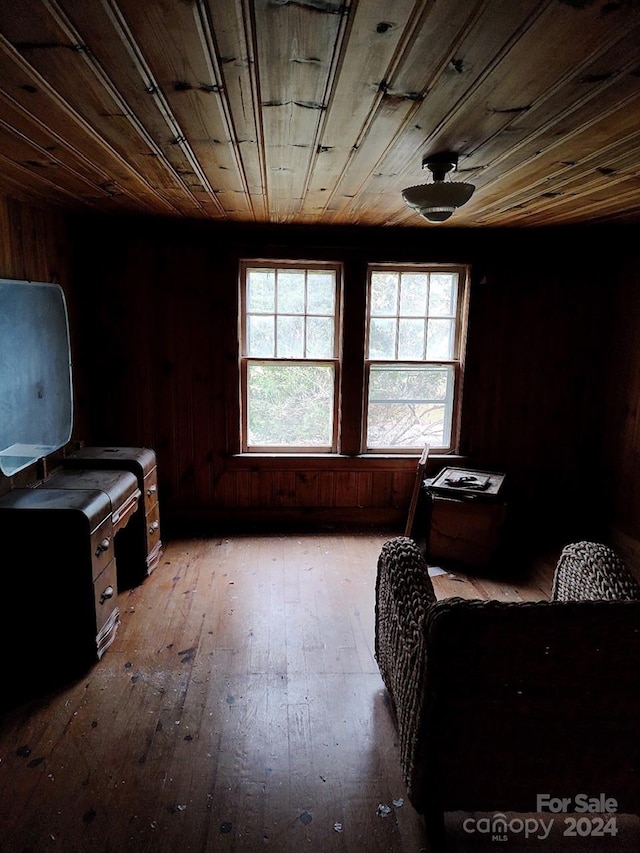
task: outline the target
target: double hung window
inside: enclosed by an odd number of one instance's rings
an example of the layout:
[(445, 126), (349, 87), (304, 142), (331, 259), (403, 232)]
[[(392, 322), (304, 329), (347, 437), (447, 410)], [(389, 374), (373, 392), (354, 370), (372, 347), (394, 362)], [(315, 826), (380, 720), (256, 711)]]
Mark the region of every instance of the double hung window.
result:
[(242, 331), (241, 335), (242, 405), (242, 446), (245, 451), (333, 452), (337, 450), (338, 427), (340, 268), (336, 265), (245, 263), (242, 270)]
[(456, 416), (461, 378), (461, 360), (465, 272), (462, 267), (373, 267), (369, 268), (369, 283), (365, 369), (366, 399), (363, 450), (371, 452), (420, 450), (427, 442), (433, 450), (450, 451), (455, 441)]
[[(342, 272), (340, 264), (315, 262), (245, 261), (241, 265), (240, 304), (241, 451), (246, 452), (289, 453), (420, 453), (427, 442), (433, 451), (447, 452), (457, 447), (464, 344), (467, 268), (462, 266), (418, 265), (369, 265), (366, 295), (350, 302), (350, 316), (345, 320), (342, 314)], [(341, 342), (343, 336), (350, 335), (346, 364)]]

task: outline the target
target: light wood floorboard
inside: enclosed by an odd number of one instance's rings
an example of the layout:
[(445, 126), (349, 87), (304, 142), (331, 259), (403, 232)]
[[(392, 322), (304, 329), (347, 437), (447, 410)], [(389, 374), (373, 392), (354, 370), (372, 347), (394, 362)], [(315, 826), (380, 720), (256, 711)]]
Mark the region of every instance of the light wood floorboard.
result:
[[(5, 853), (162, 853), (274, 850), (295, 853), (305, 849), (328, 853), (416, 853), (427, 848), (422, 820), (406, 799), (398, 758), (395, 728), (373, 654), (375, 571), (381, 545), (394, 532), (380, 531), (182, 539), (167, 543), (159, 568), (143, 584), (119, 595), (122, 623), (114, 644), (83, 678), (5, 712), (0, 719), (0, 852)], [(552, 555), (519, 575), (499, 580), (480, 573), (448, 572), (433, 578), (437, 594), (527, 601), (548, 595)], [(450, 827), (451, 850), (495, 849), (495, 844), (480, 845), (460, 830), (462, 820), (454, 815)], [(379, 803), (392, 809), (386, 818), (377, 813)], [(586, 853), (585, 844), (571, 848)]]

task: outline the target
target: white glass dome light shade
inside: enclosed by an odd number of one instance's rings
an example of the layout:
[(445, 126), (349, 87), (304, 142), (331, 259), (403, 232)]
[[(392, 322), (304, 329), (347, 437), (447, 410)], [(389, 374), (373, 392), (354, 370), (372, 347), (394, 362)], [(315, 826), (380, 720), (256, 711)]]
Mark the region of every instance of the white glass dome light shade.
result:
[(434, 222), (442, 222), (446, 220), (460, 207), (469, 201), (475, 190), (475, 186), (469, 183), (442, 181), (435, 181), (434, 183), (418, 185), (404, 189), (401, 193), (406, 204), (428, 220)]

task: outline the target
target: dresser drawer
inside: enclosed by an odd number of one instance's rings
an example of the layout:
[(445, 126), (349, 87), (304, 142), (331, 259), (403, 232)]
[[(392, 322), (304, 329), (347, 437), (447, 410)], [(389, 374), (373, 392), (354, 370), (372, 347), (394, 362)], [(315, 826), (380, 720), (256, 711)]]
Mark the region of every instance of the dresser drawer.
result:
[(114, 535), (126, 526), (133, 515), (138, 509), (140, 496), (140, 492), (137, 488), (134, 493), (129, 496), (126, 501), (113, 511), (112, 515), (113, 531)]
[(149, 512), (158, 502), (157, 469), (158, 468), (154, 468), (146, 474), (144, 478), (143, 495), (145, 514)]
[(92, 569), (92, 575), (95, 580), (101, 574), (110, 562), (114, 560), (114, 540), (113, 527), (110, 516), (101, 523), (91, 534), (90, 542)]
[(105, 568), (98, 577), (94, 580), (94, 594), (96, 621), (96, 634), (98, 634), (109, 618), (114, 610), (117, 606), (117, 586), (116, 563), (114, 559)]
[(158, 504), (155, 504), (147, 514), (145, 519), (147, 552), (151, 552), (156, 544), (160, 541), (160, 532), (159, 509)]

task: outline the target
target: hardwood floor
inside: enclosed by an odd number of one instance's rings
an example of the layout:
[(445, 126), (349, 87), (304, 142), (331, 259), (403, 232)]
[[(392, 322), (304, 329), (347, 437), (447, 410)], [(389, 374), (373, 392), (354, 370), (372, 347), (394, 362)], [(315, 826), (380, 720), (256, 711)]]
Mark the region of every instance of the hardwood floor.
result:
[[(415, 853), (427, 848), (422, 821), (407, 801), (398, 762), (395, 729), (373, 654), (375, 570), (381, 545), (394, 531), (185, 539), (167, 543), (159, 568), (142, 585), (119, 595), (122, 624), (113, 647), (85, 676), (53, 692), (6, 711), (0, 720), (0, 852), (125, 853), (252, 851), (391, 851)], [(432, 578), (438, 595), (544, 599), (550, 587), (552, 559), (540, 561), (517, 583), (449, 572)], [(495, 849), (495, 845), (473, 846), (456, 821), (451, 828), (451, 850)], [(390, 808), (387, 817), (378, 813), (380, 804)]]

